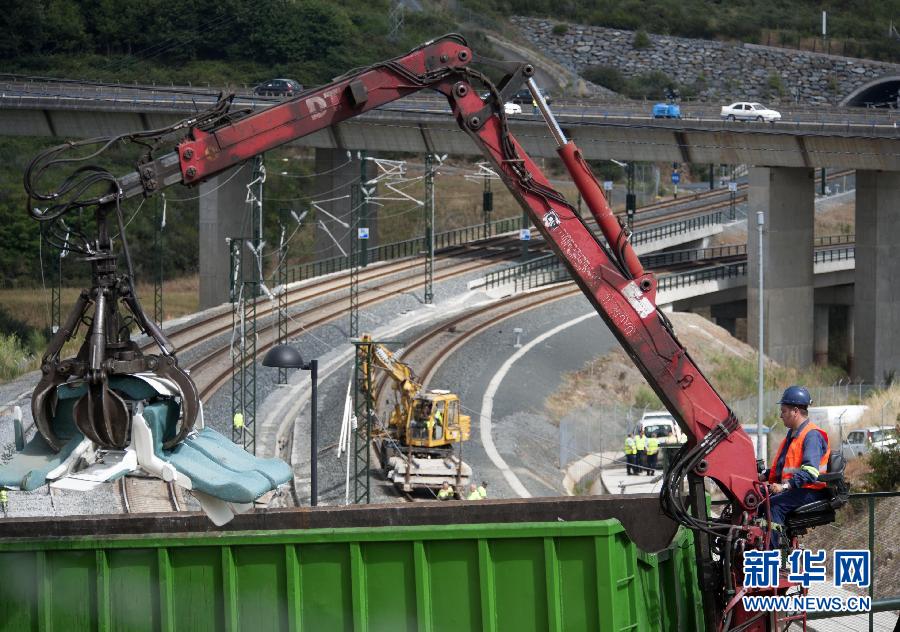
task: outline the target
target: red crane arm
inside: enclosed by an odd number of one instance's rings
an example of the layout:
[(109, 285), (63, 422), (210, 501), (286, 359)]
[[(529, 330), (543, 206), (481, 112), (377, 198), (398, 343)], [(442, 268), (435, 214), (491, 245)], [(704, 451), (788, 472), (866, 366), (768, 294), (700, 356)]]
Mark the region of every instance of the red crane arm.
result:
[(491, 86), (484, 75), (468, 67), (474, 56), (461, 37), (451, 35), (425, 44), (405, 55), (343, 77), (280, 104), (206, 131), (193, 127), (188, 138), (179, 144), (177, 153), (183, 184), (197, 183), (261, 153), (419, 91), (430, 88), (446, 95), (458, 122), (491, 162), (543, 235), (568, 268), (572, 276), (690, 438), (690, 446), (702, 445), (690, 468), (696, 473), (713, 478), (729, 496), (747, 510), (755, 509), (760, 499), (753, 444), (730, 410), (676, 338), (665, 316), (656, 308), (656, 281), (652, 274), (644, 272), (623, 228), (612, 214), (598, 184), (576, 146), (565, 139), (553, 120), (551, 128), (560, 144), (559, 154), (603, 232), (607, 245), (600, 242), (561, 194), (557, 193), (510, 132), (497, 92), (485, 102), (470, 83), (474, 79)]
[(679, 342), (665, 317), (656, 307), (656, 281), (652, 274), (643, 271), (622, 227), (610, 211), (599, 185), (574, 143), (566, 142), (558, 128), (554, 129), (561, 144), (559, 154), (602, 230), (608, 246), (601, 243), (563, 196), (554, 190), (544, 175), (507, 129), (505, 117), (498, 114), (474, 125), (472, 119), (480, 115), (484, 103), (465, 81), (443, 82), (439, 89), (448, 96), (458, 122), (493, 164), (507, 186), (530, 216), (534, 224), (567, 267), (571, 275), (667, 407), (679, 419), (693, 446), (718, 433), (726, 435), (696, 464), (696, 473), (715, 479), (726, 493), (748, 510), (755, 509), (760, 499), (753, 443), (737, 422), (728, 407)]
[(285, 143), (305, 136), (427, 88), (433, 88), (442, 78), (455, 74), (471, 62), (472, 53), (460, 36), (448, 36), (425, 44), (405, 55), (370, 67), (358, 73), (346, 75), (325, 86), (303, 93), (292, 99), (207, 132), (194, 128), (190, 137), (178, 146), (183, 184), (192, 184), (208, 178), (246, 160)]

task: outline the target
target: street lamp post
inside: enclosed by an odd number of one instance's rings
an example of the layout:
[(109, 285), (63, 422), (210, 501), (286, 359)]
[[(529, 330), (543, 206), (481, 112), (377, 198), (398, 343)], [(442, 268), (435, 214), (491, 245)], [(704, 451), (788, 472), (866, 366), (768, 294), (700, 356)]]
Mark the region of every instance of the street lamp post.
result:
[(764, 212), (758, 210), (757, 215), (758, 239), (758, 275), (759, 279), (758, 296), (758, 376), (757, 436), (757, 459), (763, 459), (767, 456), (763, 454), (763, 423), (764, 369), (764, 283), (763, 244)]
[(311, 489), (310, 506), (317, 506), (317, 396), (318, 364), (317, 359), (312, 359), (308, 363), (304, 363), (300, 352), (292, 346), (287, 344), (280, 344), (272, 347), (266, 354), (263, 360), (263, 366), (282, 368), (291, 368), (310, 371), (311, 383), (310, 416), (310, 442), (311, 446), (310, 459), (310, 479)]

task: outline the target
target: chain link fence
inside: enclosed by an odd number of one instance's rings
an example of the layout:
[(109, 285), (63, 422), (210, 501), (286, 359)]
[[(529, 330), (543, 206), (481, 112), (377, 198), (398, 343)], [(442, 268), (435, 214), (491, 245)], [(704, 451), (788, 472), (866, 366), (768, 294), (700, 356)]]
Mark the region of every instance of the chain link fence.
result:
[[(836, 548), (845, 549), (871, 549), (872, 571), (871, 594), (868, 588), (846, 587), (851, 591), (861, 595), (872, 594), (873, 600), (900, 596), (900, 525), (900, 492), (881, 492), (852, 494), (847, 505), (836, 512), (836, 522), (811, 529), (802, 539), (805, 548), (813, 550), (824, 549), (830, 551)], [(828, 556), (828, 578), (833, 577), (832, 560)]]

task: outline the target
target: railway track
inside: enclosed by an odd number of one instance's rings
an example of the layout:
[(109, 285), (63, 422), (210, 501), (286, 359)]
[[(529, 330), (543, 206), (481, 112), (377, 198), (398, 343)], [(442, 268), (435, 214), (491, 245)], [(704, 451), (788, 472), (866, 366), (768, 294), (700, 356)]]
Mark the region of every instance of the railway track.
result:
[[(419, 370), (418, 379), (426, 388), (441, 364), (459, 348), (490, 327), (508, 318), (553, 302), (580, 294), (580, 290), (572, 284), (551, 286), (531, 292), (510, 297), (502, 303), (484, 306), (442, 322), (409, 342), (403, 347), (402, 361)], [(389, 392), (385, 390), (387, 377), (380, 374), (375, 387), (376, 411), (381, 411), (388, 403)], [(410, 502), (436, 499), (432, 496), (414, 495), (389, 486), (389, 493)]]
[[(349, 289), (349, 279), (347, 274), (315, 281), (291, 292), (288, 302), (288, 311), (311, 301), (321, 301), (316, 305), (292, 314), (291, 319), (295, 324), (288, 326), (288, 337), (293, 337), (305, 329), (318, 326), (342, 316), (348, 309), (347, 298), (341, 294)], [(378, 285), (360, 290), (359, 307), (363, 308), (385, 300), (389, 295), (416, 290), (421, 284), (422, 261), (413, 258), (367, 269), (360, 273), (360, 285), (382, 282)], [(518, 257), (517, 238), (508, 235), (489, 239), (473, 244), (450, 248), (440, 254), (441, 260), (452, 260), (470, 253), (474, 255), (488, 250), (488, 255), (477, 256), (473, 262), (455, 262), (435, 271), (435, 281), (441, 281), (476, 270), (489, 262)], [(207, 401), (231, 376), (230, 345), (224, 345), (187, 364), (203, 401)], [(179, 351), (183, 352), (208, 339), (226, 334), (233, 327), (231, 310), (221, 312), (178, 329), (170, 335), (170, 339)], [(274, 327), (277, 307), (271, 300), (257, 304), (257, 353), (263, 353), (276, 343), (277, 337)], [(710, 203), (678, 211), (676, 218), (705, 213), (729, 202)], [(537, 239), (530, 249), (540, 249), (546, 246)], [(640, 225), (646, 225), (660, 220), (648, 220)], [(402, 275), (397, 279), (381, 281), (396, 275)], [(151, 350), (153, 344), (147, 344), (144, 349)], [(647, 207), (647, 213), (657, 207)]]
[[(288, 328), (288, 337), (293, 337), (305, 329), (318, 326), (342, 316), (349, 309), (345, 295), (326, 298), (330, 295), (341, 294), (349, 288), (349, 274), (342, 274), (317, 280), (293, 291), (288, 301), (288, 309), (316, 300), (323, 300), (317, 305), (293, 314), (290, 319), (295, 323)], [(398, 274), (404, 276), (361, 290), (359, 307), (366, 307), (386, 299), (389, 295), (414, 290), (421, 284), (421, 260), (414, 259), (399, 261), (366, 269), (360, 273), (360, 284), (371, 284)], [(513, 236), (505, 235), (447, 249), (439, 255), (442, 261), (451, 260), (470, 253), (477, 256), (474, 262), (453, 263), (435, 272), (435, 282), (465, 274), (482, 266), (488, 261), (497, 261), (518, 255), (509, 251), (517, 249), (518, 240)], [(712, 212), (731, 204), (730, 193), (717, 190), (698, 194), (687, 200), (669, 200), (640, 209), (634, 227), (639, 228), (663, 221), (670, 221)], [(202, 401), (206, 401), (231, 377), (230, 346), (225, 345), (186, 365), (197, 384)], [(182, 350), (209, 338), (227, 333), (232, 327), (231, 311), (227, 311), (184, 327), (171, 334), (173, 342)], [(276, 306), (268, 300), (257, 313), (257, 353), (263, 353), (275, 343), (276, 337), (274, 330)], [(640, 217), (681, 205), (688, 205), (659, 217)], [(738, 186), (739, 192), (735, 202), (745, 201), (748, 184)], [(529, 246), (532, 250), (546, 247), (540, 239)], [(829, 178), (843, 177), (844, 172), (834, 172)], [(477, 257), (478, 253), (487, 250), (489, 255)]]
[(171, 482), (166, 482), (156, 478), (148, 477), (126, 476), (119, 479), (119, 493), (122, 500), (122, 505), (125, 513), (155, 513), (181, 511), (185, 506), (184, 498), (180, 489)]

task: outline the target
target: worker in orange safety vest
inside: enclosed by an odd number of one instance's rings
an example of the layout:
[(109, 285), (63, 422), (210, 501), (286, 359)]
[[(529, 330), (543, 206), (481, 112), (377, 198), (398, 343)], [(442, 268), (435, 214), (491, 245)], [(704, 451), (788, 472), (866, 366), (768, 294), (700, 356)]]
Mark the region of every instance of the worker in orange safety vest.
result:
[[(786, 437), (780, 444), (772, 467), (762, 475), (768, 481), (772, 494), (770, 501), (771, 520), (773, 527), (771, 544), (776, 548), (779, 543), (779, 534), (789, 513), (800, 506), (826, 498), (826, 483), (818, 481), (819, 475), (826, 473), (830, 452), (830, 445), (827, 433), (808, 419), (808, 408), (812, 401), (809, 391), (804, 387), (795, 385), (787, 388), (779, 402), (781, 418), (788, 430)], [(765, 517), (765, 503), (760, 508), (760, 516)]]

